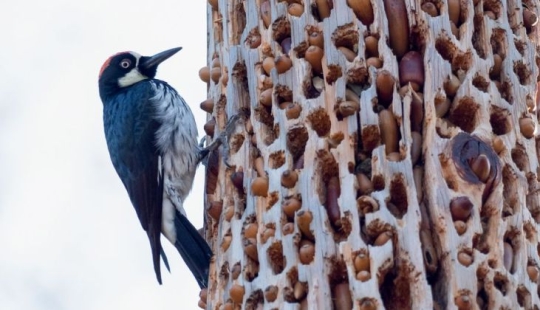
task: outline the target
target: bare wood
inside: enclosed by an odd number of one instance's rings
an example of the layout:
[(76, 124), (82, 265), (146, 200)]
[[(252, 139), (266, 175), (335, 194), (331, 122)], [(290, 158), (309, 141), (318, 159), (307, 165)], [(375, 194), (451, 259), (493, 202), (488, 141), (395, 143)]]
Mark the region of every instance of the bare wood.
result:
[[(215, 136), (223, 130), (230, 116), (248, 110), (251, 117), (235, 130), (226, 158), (230, 168), (220, 162), (216, 187), (205, 195), (206, 203), (221, 202), (224, 210), (218, 220), (206, 215), (206, 234), (215, 252), (206, 309), (300, 309), (337, 309), (352, 304), (355, 309), (500, 309), (530, 309), (540, 305), (538, 294), (540, 195), (538, 177), (538, 156), (535, 136), (537, 123), (538, 29), (529, 22), (540, 12), (539, 3), (500, 1), (434, 1), (427, 14), (419, 0), (390, 0), (385, 4), (403, 1), (408, 16), (386, 11), (382, 0), (370, 1), (375, 19), (368, 25), (362, 24), (345, 0), (331, 0), (330, 15), (322, 20), (312, 13), (323, 1), (303, 1), (303, 13), (298, 18), (287, 13), (288, 1), (269, 0), (270, 24), (266, 28), (261, 15), (262, 1), (219, 0), (217, 8), (208, 7), (208, 67), (218, 56), (222, 75), (218, 82), (210, 82), (208, 98), (214, 99), (214, 107), (208, 118), (216, 120)], [(390, 33), (398, 33), (402, 17), (409, 25), (408, 49), (423, 55), (424, 85), (400, 85), (401, 42), (387, 42)], [(390, 111), (399, 130), (397, 151), (388, 152), (380, 135), (387, 121), (380, 123), (380, 110)], [(320, 32), (324, 38), (322, 72), (303, 57), (312, 32)], [(267, 75), (261, 64), (266, 57), (276, 58), (288, 54), (293, 66), (279, 75), (274, 67)], [(378, 101), (377, 76), (384, 71), (394, 78), (390, 90), (390, 104)], [(380, 68), (367, 67), (365, 36), (377, 39)], [(340, 115), (338, 106), (356, 93), (359, 97), (360, 111), (347, 117)], [(256, 177), (269, 179), (268, 195), (254, 196), (250, 185)], [(290, 196), (302, 201), (295, 217), (285, 215), (281, 206)], [(284, 188), (279, 180), (287, 169), (298, 173), (297, 182)], [(412, 162), (413, 130), (416, 141), (422, 140), (422, 154), (417, 162)], [(272, 89), (272, 105), (269, 109), (259, 103), (260, 93)], [(357, 270), (354, 263), (358, 254), (370, 257), (367, 269)], [(302, 107), (298, 117), (287, 117), (288, 101)], [(229, 177), (236, 172), (243, 172), (240, 189)], [(247, 226), (258, 229), (255, 240), (244, 235)], [(265, 176), (254, 168), (254, 161), (262, 157)], [(359, 190), (358, 173), (364, 182), (369, 182), (368, 191)], [(290, 36), (291, 51), (284, 51), (281, 42)], [(449, 98), (451, 103), (448, 112), (439, 107)], [(338, 177), (340, 186), (328, 186), (330, 179)], [(400, 47), (400, 58), (391, 48)]]

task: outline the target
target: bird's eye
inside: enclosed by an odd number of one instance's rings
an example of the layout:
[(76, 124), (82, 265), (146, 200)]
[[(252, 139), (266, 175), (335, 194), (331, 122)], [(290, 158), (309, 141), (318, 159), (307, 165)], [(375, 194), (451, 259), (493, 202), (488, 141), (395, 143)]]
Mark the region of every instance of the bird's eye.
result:
[(124, 59), (120, 62), (120, 66), (125, 69), (129, 68), (131, 65), (131, 61), (128, 59)]

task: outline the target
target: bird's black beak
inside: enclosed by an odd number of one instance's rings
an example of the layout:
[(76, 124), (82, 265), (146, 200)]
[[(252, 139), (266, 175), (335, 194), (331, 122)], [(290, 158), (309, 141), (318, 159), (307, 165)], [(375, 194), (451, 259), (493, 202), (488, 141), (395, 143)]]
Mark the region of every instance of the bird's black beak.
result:
[(156, 71), (158, 65), (172, 56), (182, 49), (182, 47), (177, 47), (159, 53), (150, 57), (141, 57), (139, 65), (139, 68), (144, 72), (155, 72), (155, 69)]

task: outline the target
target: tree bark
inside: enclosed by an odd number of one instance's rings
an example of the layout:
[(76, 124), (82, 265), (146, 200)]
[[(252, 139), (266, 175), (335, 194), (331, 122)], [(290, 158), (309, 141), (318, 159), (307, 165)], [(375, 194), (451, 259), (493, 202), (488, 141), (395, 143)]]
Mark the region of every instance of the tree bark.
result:
[(207, 165), (205, 233), (214, 251), (206, 302), (208, 309), (538, 309), (540, 192), (537, 135), (538, 25), (539, 1), (452, 0), (427, 2), (408, 0), (316, 0), (262, 1), (221, 0), (208, 2), (208, 67), (202, 69), (201, 76), (208, 84), (208, 100), (200, 105), (209, 115), (205, 130), (213, 138), (223, 132), (230, 116), (238, 114), (248, 115), (242, 125), (236, 126), (225, 148), (211, 154)]

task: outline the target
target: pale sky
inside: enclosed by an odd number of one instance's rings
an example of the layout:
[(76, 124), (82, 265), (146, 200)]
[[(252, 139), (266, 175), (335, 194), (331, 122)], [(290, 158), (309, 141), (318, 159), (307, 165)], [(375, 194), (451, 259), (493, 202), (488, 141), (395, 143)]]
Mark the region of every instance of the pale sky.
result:
[[(176, 309), (197, 309), (199, 287), (177, 252), (163, 237), (172, 272), (163, 271), (163, 286), (158, 285), (153, 270), (149, 244), (125, 191), (111, 164), (105, 142), (102, 120), (102, 105), (98, 95), (97, 76), (102, 63), (112, 54), (130, 49), (144, 55), (150, 55), (180, 45), (184, 49), (160, 66), (157, 77), (170, 83), (189, 103), (196, 117), (201, 138), (206, 114), (200, 110), (199, 103), (206, 99), (206, 85), (198, 79), (198, 70), (206, 64), (206, 1), (139, 1), (75, 1), (61, 0), (35, 1), (4, 1), (0, 12), (0, 310), (38, 310)], [(194, 188), (185, 205), (190, 220), (199, 228), (202, 224), (204, 170), (199, 168)]]

